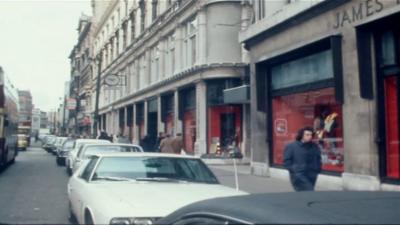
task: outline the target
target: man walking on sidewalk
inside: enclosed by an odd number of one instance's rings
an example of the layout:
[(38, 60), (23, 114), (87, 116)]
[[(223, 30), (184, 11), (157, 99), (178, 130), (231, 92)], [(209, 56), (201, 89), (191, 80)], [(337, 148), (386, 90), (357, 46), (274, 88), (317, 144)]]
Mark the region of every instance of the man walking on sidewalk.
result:
[(287, 145), (284, 152), (284, 164), (285, 168), (289, 171), (290, 176), (290, 180), (294, 189), (297, 191), (312, 191), (314, 190), (317, 178), (321, 170), (321, 153), (319, 147), (312, 141), (314, 134), (313, 128), (309, 127), (304, 128), (299, 130), (295, 141)]

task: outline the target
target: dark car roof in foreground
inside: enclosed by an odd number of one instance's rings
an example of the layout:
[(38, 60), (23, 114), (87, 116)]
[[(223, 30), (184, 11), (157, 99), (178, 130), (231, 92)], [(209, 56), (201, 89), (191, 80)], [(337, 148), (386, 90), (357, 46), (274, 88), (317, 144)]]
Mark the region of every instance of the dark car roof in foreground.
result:
[(161, 224), (169, 224), (190, 213), (217, 214), (237, 219), (251, 223), (266, 224), (276, 223), (285, 224), (373, 224), (400, 224), (400, 192), (369, 192), (365, 191), (359, 192), (352, 191), (332, 192), (300, 192), (260, 194), (256, 194), (241, 196), (220, 198), (198, 202), (179, 209), (170, 215), (158, 221)]

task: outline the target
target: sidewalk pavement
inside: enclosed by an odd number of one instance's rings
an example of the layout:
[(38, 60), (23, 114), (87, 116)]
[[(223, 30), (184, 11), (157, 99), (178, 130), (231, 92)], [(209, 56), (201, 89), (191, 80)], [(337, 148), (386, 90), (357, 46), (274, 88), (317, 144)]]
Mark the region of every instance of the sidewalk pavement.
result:
[[(287, 180), (262, 176), (256, 176), (251, 174), (251, 169), (250, 165), (237, 165), (238, 171), (239, 189), (251, 193), (265, 193), (288, 192), (294, 192), (289, 180)], [(235, 188), (234, 165), (208, 165), (215, 174), (221, 183), (222, 184), (231, 187)], [(329, 188), (317, 186), (316, 190), (318, 191), (329, 190)]]

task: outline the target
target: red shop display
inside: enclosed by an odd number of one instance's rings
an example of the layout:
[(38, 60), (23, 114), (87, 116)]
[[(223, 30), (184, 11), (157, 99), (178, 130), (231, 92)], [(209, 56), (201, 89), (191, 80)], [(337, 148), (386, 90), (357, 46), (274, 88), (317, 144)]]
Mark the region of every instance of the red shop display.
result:
[(341, 105), (336, 102), (334, 92), (334, 88), (328, 88), (315, 91), (304, 92), (282, 96), (274, 97), (272, 101), (272, 118), (273, 158), (273, 164), (283, 164), (283, 154), (285, 146), (289, 143), (294, 141), (298, 130), (306, 126), (314, 127), (316, 134), (316, 138), (315, 142), (320, 146), (322, 155), (323, 169), (338, 172), (343, 172), (343, 164), (344, 160), (342, 116), (342, 110)]
[(239, 147), (242, 140), (242, 123), (241, 114), (242, 110), (241, 106), (214, 106), (208, 108), (208, 153), (216, 153), (218, 143), (222, 150), (228, 149), (230, 147)]
[(194, 153), (194, 146), (196, 139), (196, 110), (188, 110), (190, 111), (185, 111), (183, 115), (183, 123), (184, 143), (184, 148), (186, 152), (190, 153)]
[(398, 94), (398, 90), (397, 77), (393, 76), (385, 78), (384, 85), (385, 90), (385, 94), (386, 130), (386, 173), (387, 177), (391, 178), (400, 179), (400, 165), (399, 134), (399, 121)]

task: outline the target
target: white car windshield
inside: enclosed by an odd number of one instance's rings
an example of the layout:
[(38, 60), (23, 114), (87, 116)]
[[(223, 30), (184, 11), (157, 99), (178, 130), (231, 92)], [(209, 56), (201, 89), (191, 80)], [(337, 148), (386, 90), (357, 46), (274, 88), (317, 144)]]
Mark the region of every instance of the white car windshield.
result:
[(98, 153), (109, 152), (142, 152), (140, 148), (136, 146), (87, 146), (85, 149), (84, 153), (83, 151), (83, 156), (81, 154), (80, 157), (85, 157)]
[(213, 184), (217, 184), (218, 180), (214, 175), (202, 161), (198, 159), (177, 158), (169, 157), (105, 157), (99, 163), (93, 176), (93, 180), (100, 180), (98, 179), (110, 180), (114, 177), (132, 179), (139, 181), (152, 181), (156, 182), (169, 181), (181, 181)]

